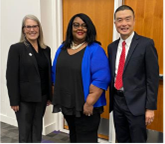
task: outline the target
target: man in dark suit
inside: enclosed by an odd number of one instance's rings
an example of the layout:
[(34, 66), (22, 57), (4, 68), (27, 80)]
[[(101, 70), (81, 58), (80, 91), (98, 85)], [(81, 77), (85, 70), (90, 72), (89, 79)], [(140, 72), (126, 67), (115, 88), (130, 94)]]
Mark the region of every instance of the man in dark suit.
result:
[(118, 142), (146, 142), (147, 137), (146, 132), (146, 125), (150, 124), (154, 119), (154, 111), (157, 107), (157, 95), (159, 79), (159, 73), (158, 58), (156, 49), (155, 49), (153, 40), (139, 35), (135, 33), (133, 29), (135, 24), (135, 19), (134, 12), (132, 8), (126, 5), (122, 5), (116, 10), (114, 15), (115, 25), (117, 30), (120, 35), (120, 38), (112, 43), (108, 47), (108, 52), (111, 70), (112, 78), (110, 86), (110, 111), (114, 110), (113, 111), (114, 121), (115, 124), (116, 138)]

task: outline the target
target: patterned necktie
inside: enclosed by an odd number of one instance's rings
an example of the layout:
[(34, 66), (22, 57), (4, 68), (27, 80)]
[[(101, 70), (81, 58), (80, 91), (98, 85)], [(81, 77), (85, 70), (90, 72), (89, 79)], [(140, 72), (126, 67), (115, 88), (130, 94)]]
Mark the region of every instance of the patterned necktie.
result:
[(123, 85), (122, 77), (124, 68), (125, 60), (125, 46), (126, 44), (124, 40), (122, 43), (122, 54), (121, 52), (119, 63), (118, 70), (116, 78), (115, 85), (116, 89), (119, 90)]

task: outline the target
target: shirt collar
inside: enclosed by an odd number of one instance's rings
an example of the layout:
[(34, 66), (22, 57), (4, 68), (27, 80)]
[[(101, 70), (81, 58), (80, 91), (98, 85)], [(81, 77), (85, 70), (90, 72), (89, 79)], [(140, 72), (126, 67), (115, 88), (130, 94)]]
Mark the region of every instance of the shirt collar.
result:
[(123, 43), (121, 42), (125, 41), (126, 43), (126, 45), (130, 46), (130, 45), (132, 41), (133, 35), (134, 37), (134, 32), (132, 32), (132, 34), (125, 40), (124, 40), (120, 37), (120, 43)]

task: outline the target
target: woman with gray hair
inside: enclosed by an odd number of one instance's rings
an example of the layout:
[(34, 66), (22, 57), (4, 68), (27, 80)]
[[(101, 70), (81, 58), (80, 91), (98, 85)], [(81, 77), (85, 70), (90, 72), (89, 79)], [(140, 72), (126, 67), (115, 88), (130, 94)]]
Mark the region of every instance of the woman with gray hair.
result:
[(22, 25), (22, 30), (21, 35), (20, 42), (12, 45), (10, 47), (8, 55), (7, 68), (6, 74), (8, 93), (11, 107), (15, 112), (18, 124), (19, 132), (19, 142), (29, 143), (36, 143), (41, 142), (42, 136), (42, 119), (44, 115), (46, 106), (50, 104), (51, 98), (51, 67), (50, 52), (50, 48), (44, 44), (43, 37), (43, 33), (41, 25), (37, 17), (33, 15), (27, 15), (23, 18)]

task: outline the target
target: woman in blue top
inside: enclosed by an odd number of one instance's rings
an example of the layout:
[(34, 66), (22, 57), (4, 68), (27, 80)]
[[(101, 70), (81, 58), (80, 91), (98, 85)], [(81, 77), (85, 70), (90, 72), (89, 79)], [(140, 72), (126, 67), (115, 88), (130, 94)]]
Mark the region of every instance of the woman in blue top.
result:
[(96, 41), (96, 30), (94, 25), (91, 20), (87, 15), (81, 13), (73, 16), (70, 21), (67, 30), (66, 39), (61, 46), (57, 50), (53, 64), (52, 71), (52, 81), (54, 86), (54, 90), (53, 103), (54, 107), (53, 112), (57, 112), (62, 111), (63, 114), (68, 124), (70, 132), (70, 141), (75, 143), (78, 142), (82, 143), (85, 142), (97, 142), (97, 132), (100, 120), (100, 115), (103, 111), (103, 106), (106, 106), (105, 92), (106, 91), (110, 81), (110, 73), (108, 60), (106, 55), (103, 49), (100, 45), (100, 43)]

